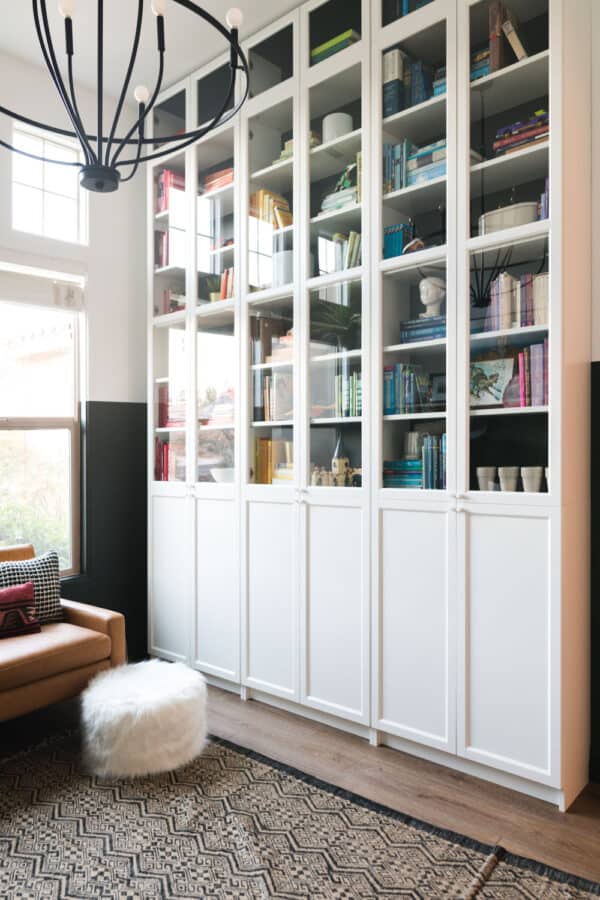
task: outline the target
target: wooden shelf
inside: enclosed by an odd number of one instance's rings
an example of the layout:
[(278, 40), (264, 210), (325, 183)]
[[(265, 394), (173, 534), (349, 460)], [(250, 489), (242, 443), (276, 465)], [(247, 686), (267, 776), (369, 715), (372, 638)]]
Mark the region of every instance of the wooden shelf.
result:
[(407, 138), (416, 144), (422, 144), (446, 131), (446, 94), (430, 98), (424, 102), (400, 111), (383, 119), (382, 126), (383, 130), (388, 136), (397, 140)]
[(471, 417), (490, 416), (546, 414), (548, 414), (548, 406), (538, 406), (536, 407), (530, 406), (528, 407), (495, 407), (480, 409), (482, 408), (470, 408), (470, 413)]
[(387, 414), (383, 416), (384, 421), (401, 421), (424, 420), (440, 420), (446, 418), (446, 412), (433, 411), (431, 412), (420, 412), (400, 414)]
[(206, 432), (227, 431), (234, 430), (236, 426), (232, 423), (228, 424), (210, 424), (204, 425), (198, 421), (198, 428), (199, 432), (208, 433)]
[(549, 330), (549, 325), (533, 325), (535, 326), (518, 327), (493, 331), (481, 332), (470, 335), (471, 345), (472, 351), (491, 349), (501, 342), (507, 346), (518, 346), (526, 342), (528, 338), (532, 338), (539, 336), (547, 335)]
[(381, 272), (388, 278), (396, 279), (404, 281), (413, 280), (412, 271), (417, 270), (418, 280), (422, 277), (418, 270), (428, 267), (445, 268), (447, 251), (446, 245), (440, 245), (398, 256), (382, 259), (379, 264)]
[(321, 288), (332, 287), (341, 284), (347, 283), (358, 280), (362, 278), (363, 270), (362, 266), (358, 266), (349, 269), (345, 269), (319, 276), (315, 276), (307, 280), (307, 287), (312, 291)]
[(410, 216), (434, 210), (437, 204), (445, 202), (447, 176), (441, 176), (430, 181), (408, 187), (383, 195), (383, 203), (387, 206), (397, 210), (405, 215)]
[(153, 318), (153, 325), (158, 328), (165, 327), (169, 327), (174, 325), (185, 324), (186, 314), (186, 309), (174, 312), (160, 315)]
[(250, 182), (260, 183), (260, 186), (279, 193), (288, 193), (291, 189), (293, 185), (293, 157), (275, 162), (269, 166), (253, 172), (250, 176)]
[(348, 230), (353, 229), (360, 229), (362, 217), (362, 204), (360, 203), (322, 213), (310, 219), (310, 226), (329, 225), (335, 225), (336, 229)]
[(352, 417), (348, 417), (316, 417), (310, 418), (310, 425), (313, 426), (341, 425), (346, 424), (356, 424), (362, 422), (362, 416)]
[(313, 183), (338, 173), (341, 174), (346, 165), (350, 164), (355, 158), (362, 145), (362, 129), (359, 128), (336, 139), (320, 145), (310, 150), (310, 179)]
[(474, 253), (481, 252), (506, 246), (512, 246), (548, 236), (550, 231), (550, 220), (546, 219), (474, 237), (467, 241), (467, 248), (469, 252)]
[(549, 93), (549, 50), (542, 52), (515, 63), (489, 75), (471, 82), (471, 118), (473, 122), (480, 121), (483, 116), (490, 117)]
[(252, 428), (274, 428), (289, 427), (293, 427), (294, 423), (293, 420), (283, 420), (279, 421), (256, 421), (252, 422)]
[(356, 359), (362, 356), (362, 349), (353, 349), (355, 350), (350, 350), (338, 352), (334, 352), (327, 354), (323, 354), (309, 357), (309, 363), (325, 363), (338, 360), (351, 359)]
[(184, 275), (186, 270), (184, 266), (172, 265), (168, 265), (164, 266), (154, 267), (154, 275), (161, 276), (175, 274), (179, 274)]
[(388, 345), (383, 348), (383, 353), (387, 354), (429, 350), (442, 349), (446, 347), (447, 342), (447, 338), (438, 338), (436, 339), (402, 343), (394, 345)]
[(549, 168), (549, 143), (547, 139), (531, 146), (507, 155), (484, 161), (471, 167), (470, 173), (471, 179), (471, 196), (476, 197), (497, 192), (516, 184), (520, 185), (534, 180), (547, 178)]

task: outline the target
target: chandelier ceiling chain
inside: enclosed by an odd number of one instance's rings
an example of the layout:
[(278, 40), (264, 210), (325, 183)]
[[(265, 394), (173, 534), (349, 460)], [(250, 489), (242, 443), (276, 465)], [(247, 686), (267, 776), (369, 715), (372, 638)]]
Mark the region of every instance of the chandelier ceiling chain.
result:
[[(239, 44), (239, 32), (243, 19), (241, 11), (234, 7), (226, 15), (227, 28), (192, 0), (170, 0), (179, 6), (196, 15), (218, 31), (230, 45), (229, 81), (226, 93), (217, 113), (209, 122), (193, 130), (160, 136), (160, 145), (168, 145), (166, 149), (157, 149), (155, 139), (146, 136), (146, 124), (161, 91), (164, 77), (166, 48), (165, 15), (168, 0), (151, 0), (151, 9), (156, 21), (158, 67), (155, 85), (151, 93), (145, 85), (139, 85), (133, 90), (137, 108), (137, 117), (122, 138), (117, 134), (137, 59), (143, 25), (145, 0), (139, 0), (131, 53), (109, 132), (104, 130), (104, 0), (97, 0), (97, 126), (95, 134), (86, 131), (77, 100), (74, 75), (75, 40), (73, 22), (76, 0), (58, 0), (58, 9), (65, 21), (66, 81), (58, 62), (49, 21), (46, 0), (32, 0), (34, 26), (44, 61), (73, 130), (64, 129), (37, 121), (0, 105), (0, 113), (12, 119), (58, 135), (78, 139), (85, 163), (50, 159), (20, 149), (0, 138), (0, 146), (33, 159), (63, 165), (80, 167), (80, 185), (91, 191), (105, 193), (117, 190), (120, 184), (132, 180), (141, 164), (184, 149), (236, 115), (248, 97), (249, 85), (249, 69), (247, 60)], [(234, 102), (238, 72), (243, 72), (245, 79), (244, 89), (238, 102)], [(122, 158), (128, 149), (135, 151), (127, 158)]]

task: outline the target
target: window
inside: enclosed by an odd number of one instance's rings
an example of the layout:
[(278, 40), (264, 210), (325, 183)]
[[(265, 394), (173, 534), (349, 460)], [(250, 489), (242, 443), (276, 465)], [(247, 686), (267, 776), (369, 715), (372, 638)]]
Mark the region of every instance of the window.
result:
[(33, 306), (22, 303), (0, 302), (0, 546), (32, 542), (38, 554), (53, 549), (58, 550), (62, 574), (71, 574), (78, 569), (79, 544), (79, 442), (78, 393), (78, 317), (76, 313)]
[[(75, 166), (46, 163), (15, 153), (13, 157), (12, 202), (12, 229), (67, 242), (83, 244), (87, 242), (87, 205), (84, 192), (79, 185), (79, 169)], [(14, 127), (13, 142), (17, 149), (46, 158), (71, 162), (83, 162), (81, 151), (76, 142), (19, 125)]]

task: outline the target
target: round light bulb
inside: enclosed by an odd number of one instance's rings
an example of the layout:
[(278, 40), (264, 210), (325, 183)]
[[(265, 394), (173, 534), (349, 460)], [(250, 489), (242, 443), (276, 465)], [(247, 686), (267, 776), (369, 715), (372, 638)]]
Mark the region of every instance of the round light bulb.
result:
[(144, 85), (137, 85), (134, 91), (134, 96), (137, 103), (146, 105), (148, 102), (150, 94), (148, 88)]
[(236, 29), (239, 31), (243, 23), (243, 14), (241, 9), (233, 7), (229, 10), (226, 15), (226, 23), (230, 29)]
[(167, 4), (167, 0), (151, 0), (151, 5), (152, 13), (156, 16), (164, 16), (165, 14)]
[(75, 4), (75, 0), (59, 0), (58, 5), (58, 9), (60, 14), (65, 18), (72, 18), (74, 13)]

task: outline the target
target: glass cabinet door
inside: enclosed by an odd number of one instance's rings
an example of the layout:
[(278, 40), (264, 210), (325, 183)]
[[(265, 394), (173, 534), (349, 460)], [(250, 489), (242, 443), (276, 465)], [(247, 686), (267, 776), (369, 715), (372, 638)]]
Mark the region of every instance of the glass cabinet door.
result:
[(548, 71), (548, 1), (542, 0), (516, 6), (510, 17), (501, 4), (477, 3), (470, 8), (471, 69), (469, 78), (471, 142), (479, 157), (471, 161), (470, 175), (469, 310), (469, 401), (470, 441), (469, 488), (474, 491), (541, 492), (549, 490), (548, 443), (550, 340), (548, 235), (550, 196), (548, 173), (550, 118)]
[(234, 155), (234, 128), (229, 127), (202, 141), (196, 149), (197, 168), (196, 231), (197, 300), (199, 306), (233, 299), (237, 291), (234, 257), (235, 253), (235, 225), (234, 208), (235, 186)]
[(181, 311), (186, 308), (185, 277), (188, 245), (189, 213), (186, 191), (185, 156), (180, 154), (155, 169), (154, 180), (154, 315), (159, 316)]
[(211, 483), (230, 483), (234, 481), (235, 471), (235, 419), (237, 359), (234, 315), (232, 310), (220, 315), (198, 315), (196, 327), (196, 369), (198, 441), (197, 446), (197, 481)]
[(293, 205), (294, 183), (294, 115), (292, 97), (268, 108), (248, 119), (249, 196), (248, 201), (248, 290), (254, 292), (291, 285), (294, 280), (294, 210)]
[(155, 326), (153, 330), (153, 350), (154, 372), (153, 385), (154, 397), (153, 412), (154, 434), (154, 481), (186, 481), (186, 439), (187, 383), (186, 339), (185, 320), (176, 324), (167, 326)]
[(261, 303), (251, 303), (249, 311), (249, 355), (251, 375), (249, 404), (250, 430), (250, 481), (255, 484), (292, 485), (294, 478), (294, 419), (295, 397), (294, 360), (294, 309), (293, 294), (273, 301)]
[(308, 365), (310, 432), (310, 482), (311, 486), (348, 487), (362, 487), (362, 413), (363, 393), (362, 370), (362, 283), (357, 279), (310, 291)]

